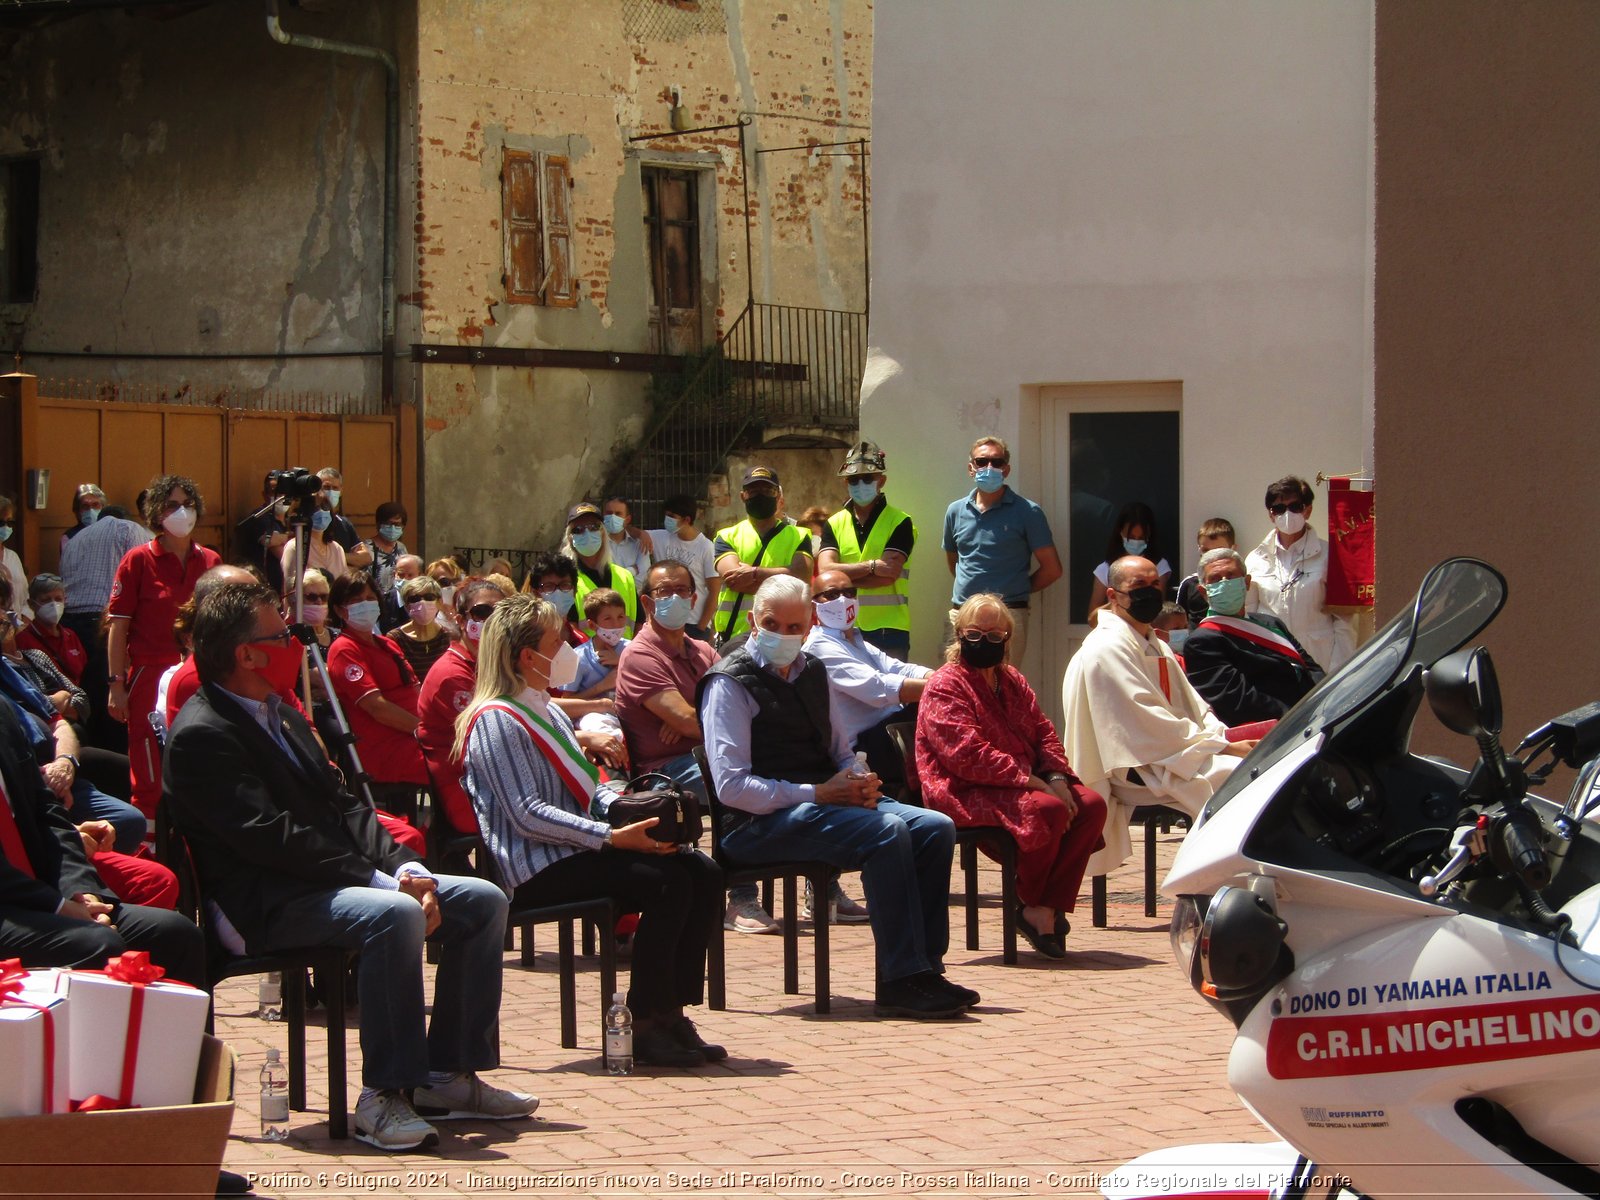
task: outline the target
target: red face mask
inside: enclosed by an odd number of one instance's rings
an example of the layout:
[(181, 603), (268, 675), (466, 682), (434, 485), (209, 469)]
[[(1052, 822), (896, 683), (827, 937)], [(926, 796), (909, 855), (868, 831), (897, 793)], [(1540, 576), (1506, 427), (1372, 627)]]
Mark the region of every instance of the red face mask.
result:
[(290, 694), (298, 680), (304, 653), (303, 647), (297, 641), (286, 644), (279, 642), (262, 642), (252, 643), (252, 649), (267, 655), (268, 663), (258, 671), (274, 692), (284, 696)]

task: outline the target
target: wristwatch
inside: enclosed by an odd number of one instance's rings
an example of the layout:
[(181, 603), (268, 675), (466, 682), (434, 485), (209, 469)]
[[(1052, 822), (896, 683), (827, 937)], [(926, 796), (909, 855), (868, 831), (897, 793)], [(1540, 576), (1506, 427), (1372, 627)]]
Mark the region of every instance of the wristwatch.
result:
[(59, 761), (63, 759), (67, 760), (73, 766), (75, 773), (81, 770), (81, 764), (78, 758), (71, 754), (59, 754), (51, 761)]

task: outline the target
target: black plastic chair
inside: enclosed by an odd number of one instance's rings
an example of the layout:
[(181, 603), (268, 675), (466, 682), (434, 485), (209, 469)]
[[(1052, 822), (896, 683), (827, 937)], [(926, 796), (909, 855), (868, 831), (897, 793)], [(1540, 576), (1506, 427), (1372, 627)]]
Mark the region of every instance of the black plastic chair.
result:
[[(831, 1011), (829, 926), (824, 905), (837, 869), (821, 861), (799, 860), (749, 864), (730, 859), (722, 850), (722, 810), (703, 747), (696, 746), (694, 752), (704, 783), (708, 804), (712, 842), (712, 856), (722, 870), (727, 887), (751, 883), (761, 884), (769, 900), (772, 881), (782, 880), (783, 908), (781, 922), (784, 947), (784, 993), (799, 994), (798, 949), (798, 879), (802, 877), (811, 882), (819, 919), (813, 920), (815, 1012), (820, 1015)], [(718, 920), (708, 950), (708, 1006), (713, 1010), (726, 1010), (725, 950), (726, 930)]]
[[(167, 865), (180, 876), (180, 895), (195, 907), (188, 911), (202, 930), (206, 942), (207, 991), (228, 978), (278, 972), (282, 981), (283, 1016), (288, 1030), (289, 1106), (296, 1111), (306, 1111), (306, 972), (316, 969), (319, 981), (327, 980), (326, 1026), (329, 1106), (328, 1126), (331, 1139), (348, 1139), (345, 988), (346, 972), (355, 954), (336, 947), (300, 947), (259, 954), (234, 955), (222, 945), (186, 840), (164, 814), (165, 804), (158, 805), (158, 826), (164, 825), (169, 858)], [(207, 1018), (207, 1033), (214, 1032), (214, 1002)]]
[[(1017, 961), (1016, 911), (1018, 899), (1016, 889), (1017, 846), (1014, 837), (1001, 826), (957, 826), (957, 842), (964, 879), (964, 904), (966, 924), (966, 946), (969, 951), (979, 951), (979, 884), (977, 854), (982, 849), (998, 862), (1001, 874), (1002, 960), (1005, 965), (1015, 965)], [(922, 797), (914, 750), (914, 723), (897, 722), (887, 726), (887, 732), (902, 756), (905, 776), (904, 802), (922, 807)]]
[[(1144, 915), (1150, 919), (1157, 915), (1158, 892), (1157, 865), (1157, 834), (1169, 832), (1176, 825), (1191, 826), (1191, 818), (1182, 810), (1164, 805), (1149, 804), (1134, 807), (1130, 815), (1130, 826), (1142, 824), (1144, 831)], [(1107, 924), (1107, 876), (1095, 875), (1092, 880), (1092, 922), (1095, 927), (1104, 928)]]

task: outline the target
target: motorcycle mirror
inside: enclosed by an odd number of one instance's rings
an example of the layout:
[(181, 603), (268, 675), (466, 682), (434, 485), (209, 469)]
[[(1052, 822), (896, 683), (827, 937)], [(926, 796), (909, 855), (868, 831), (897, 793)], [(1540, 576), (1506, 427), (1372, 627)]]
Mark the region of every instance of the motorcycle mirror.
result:
[(1492, 658), (1483, 646), (1455, 652), (1438, 660), (1424, 674), (1424, 687), (1432, 710), (1441, 723), (1454, 732), (1471, 737), (1498, 736), (1501, 730), (1502, 714), (1501, 698)]
[(1219, 994), (1238, 992), (1259, 986), (1270, 974), (1277, 962), (1288, 928), (1263, 898), (1246, 888), (1224, 887), (1215, 896), (1208, 907), (1201, 931), (1200, 948), (1203, 978), (1214, 986)]

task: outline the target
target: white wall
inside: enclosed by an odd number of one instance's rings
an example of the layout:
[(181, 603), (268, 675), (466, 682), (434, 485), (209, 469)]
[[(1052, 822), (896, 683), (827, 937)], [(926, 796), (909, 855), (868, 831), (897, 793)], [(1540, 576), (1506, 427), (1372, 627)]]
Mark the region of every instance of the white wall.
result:
[[(888, 451), (889, 496), (913, 514), (921, 530), (913, 604), (915, 658), (932, 662), (950, 589), (939, 538), (944, 509), (966, 486), (965, 457), (973, 437), (995, 430), (1013, 441), (1013, 484), (1026, 496), (1042, 492), (1037, 390), (1061, 382), (1166, 380), (1181, 383), (1183, 453), (1178, 572), (1193, 569), (1193, 529), (1212, 514), (1231, 517), (1245, 546), (1265, 535), (1264, 485), (1283, 474), (1352, 471), (1365, 462), (1370, 439), (1370, 115), (1372, 8), (1366, 0), (994, 0), (919, 0), (876, 7), (871, 230), (871, 348), (863, 397), (863, 433)], [(1037, 625), (1025, 666), (1046, 695), (1058, 686), (1042, 679)]]

